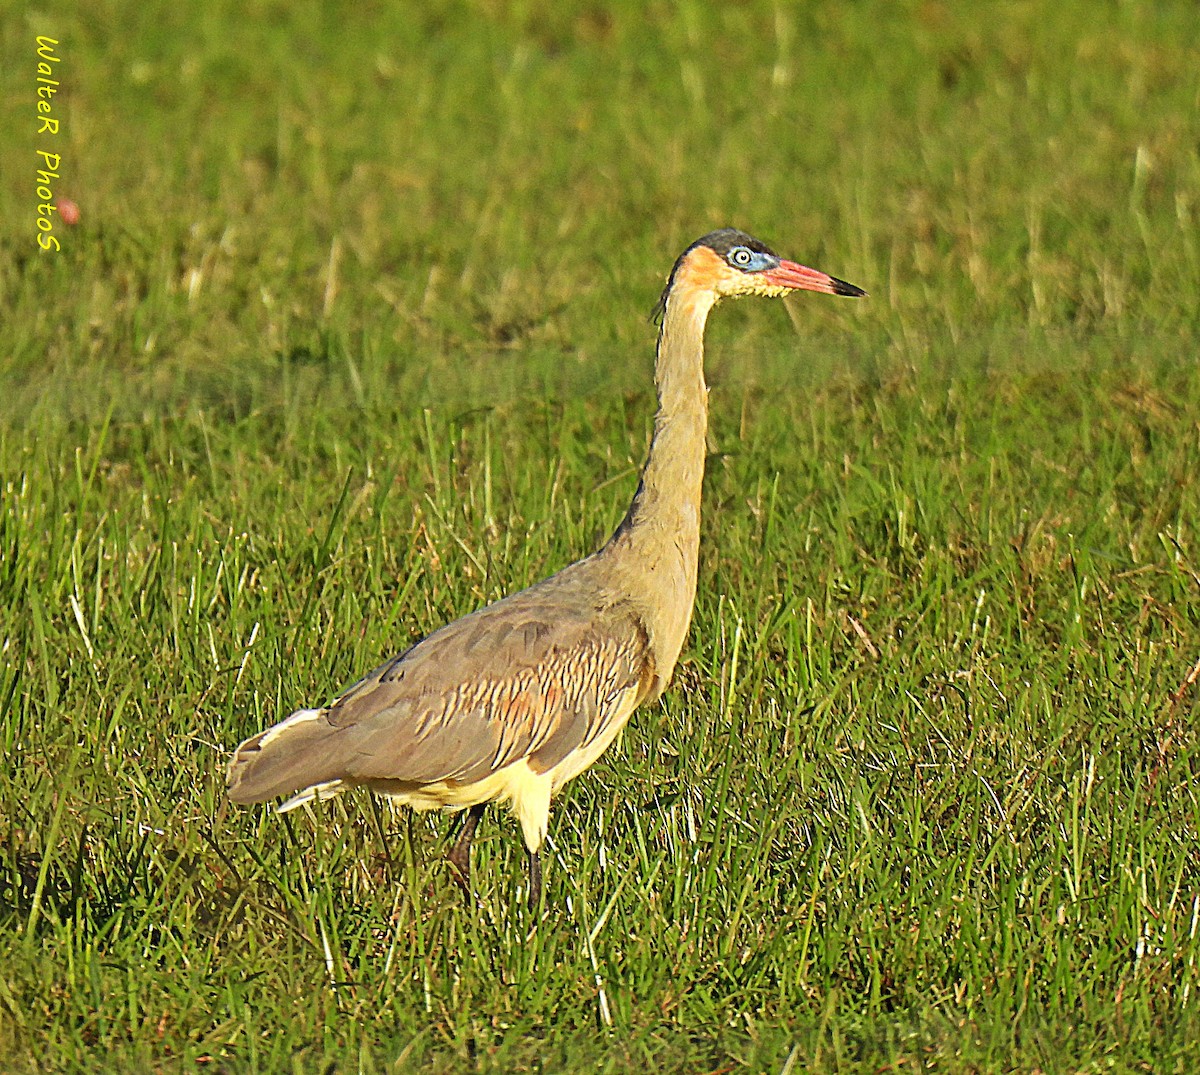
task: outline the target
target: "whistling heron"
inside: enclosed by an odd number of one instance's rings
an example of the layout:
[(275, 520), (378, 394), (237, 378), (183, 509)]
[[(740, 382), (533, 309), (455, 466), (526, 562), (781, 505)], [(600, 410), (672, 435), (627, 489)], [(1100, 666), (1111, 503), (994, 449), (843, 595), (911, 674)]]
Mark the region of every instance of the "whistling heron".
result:
[(540, 849), (546, 834), (551, 799), (564, 784), (590, 766), (616, 738), (637, 706), (657, 700), (669, 682), (688, 629), (696, 591), (701, 489), (706, 450), (707, 395), (703, 369), (703, 334), (708, 313), (721, 298), (746, 295), (781, 296), (797, 288), (848, 297), (865, 294), (856, 286), (788, 261), (741, 231), (723, 228), (696, 241), (678, 257), (662, 295), (655, 375), (658, 403), (653, 437), (638, 488), (623, 522), (602, 549), (545, 580), (447, 625), (373, 671), (324, 708), (303, 709), (238, 745), (228, 769), (229, 798), (248, 804), (290, 794), (280, 811), (360, 785), (417, 809), (470, 809), (449, 857), (465, 890), (468, 884), (470, 843), (485, 803), (508, 802), (519, 819), (529, 857), (529, 901), (536, 906), (540, 889)]

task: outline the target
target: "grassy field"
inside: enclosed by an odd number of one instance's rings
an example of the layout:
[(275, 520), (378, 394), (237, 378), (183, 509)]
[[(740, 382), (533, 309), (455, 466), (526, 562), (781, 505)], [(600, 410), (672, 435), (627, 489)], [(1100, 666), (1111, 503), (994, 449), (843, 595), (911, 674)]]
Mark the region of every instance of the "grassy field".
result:
[[(1200, 1069), (1200, 685), (1188, 683), (1200, 656), (1200, 16), (1190, 0), (1111, 3), (595, 3), (135, 4), (64, 2), (26, 8), (0, 29), (0, 789), (0, 1070), (294, 1072), (1193, 1072)], [(673, 686), (555, 806), (541, 918), (518, 899), (524, 857), (514, 821), (490, 815), (475, 850), (478, 909), (465, 906), (443, 863), (450, 819), (391, 813), (364, 794), (285, 818), (223, 802), (223, 768), (232, 744), (302, 704), (318, 703), (427, 631), (591, 551), (618, 523), (635, 485), (653, 417), (651, 308), (676, 253), (700, 233), (730, 223), (871, 292), (857, 304), (808, 296), (721, 307), (708, 332), (712, 421), (697, 615)], [(53, 194), (79, 203), (80, 225), (54, 224), (60, 252), (37, 249), (38, 149), (62, 156)], [(37, 35), (56, 38), (59, 134), (36, 134)]]

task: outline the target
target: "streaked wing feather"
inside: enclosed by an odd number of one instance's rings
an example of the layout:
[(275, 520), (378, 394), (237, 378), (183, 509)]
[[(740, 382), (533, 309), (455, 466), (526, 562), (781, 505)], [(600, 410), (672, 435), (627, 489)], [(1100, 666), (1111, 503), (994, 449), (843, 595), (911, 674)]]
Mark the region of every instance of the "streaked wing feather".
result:
[(629, 611), (587, 609), (564, 615), (562, 602), (538, 602), (535, 591), (526, 591), (447, 626), (359, 681), (329, 707), (324, 718), (336, 731), (321, 773), (364, 783), (470, 783), (524, 757), (543, 772), (580, 745), (590, 742), (603, 728), (617, 698), (642, 681), (647, 659), (646, 633)]

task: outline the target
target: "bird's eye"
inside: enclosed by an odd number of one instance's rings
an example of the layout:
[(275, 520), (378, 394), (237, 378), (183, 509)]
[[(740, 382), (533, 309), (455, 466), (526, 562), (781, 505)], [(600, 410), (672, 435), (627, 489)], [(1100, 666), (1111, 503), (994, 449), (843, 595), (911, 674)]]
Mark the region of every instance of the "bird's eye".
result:
[(754, 258), (751, 251), (744, 247), (735, 247), (730, 251), (729, 258), (732, 264), (740, 268), (744, 268), (749, 266)]

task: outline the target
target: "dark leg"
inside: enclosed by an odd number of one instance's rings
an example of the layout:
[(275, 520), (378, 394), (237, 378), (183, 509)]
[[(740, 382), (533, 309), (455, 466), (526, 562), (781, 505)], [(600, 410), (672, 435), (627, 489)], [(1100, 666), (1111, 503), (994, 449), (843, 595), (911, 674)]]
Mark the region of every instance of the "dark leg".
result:
[(468, 900), (471, 900), (470, 881), (470, 848), (477, 825), (485, 810), (485, 804), (477, 804), (469, 808), (464, 820), (458, 838), (447, 856), (455, 880)]
[(528, 903), (530, 910), (536, 912), (540, 904), (541, 881), (541, 868), (540, 855), (538, 851), (529, 851), (528, 856), (529, 892)]

